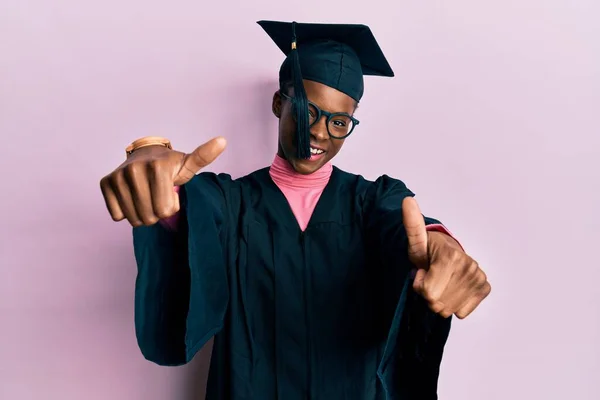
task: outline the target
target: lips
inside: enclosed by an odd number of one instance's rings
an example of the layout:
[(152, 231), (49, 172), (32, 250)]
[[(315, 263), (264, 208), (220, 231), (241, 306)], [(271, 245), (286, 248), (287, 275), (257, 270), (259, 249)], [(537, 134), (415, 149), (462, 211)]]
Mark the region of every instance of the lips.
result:
[(310, 147), (311, 154), (315, 155), (316, 154), (322, 154), (326, 152), (326, 151), (323, 147), (311, 144)]
[(321, 155), (325, 153), (326, 152), (322, 149), (311, 146), (310, 151), (311, 155), (315, 156), (316, 155)]

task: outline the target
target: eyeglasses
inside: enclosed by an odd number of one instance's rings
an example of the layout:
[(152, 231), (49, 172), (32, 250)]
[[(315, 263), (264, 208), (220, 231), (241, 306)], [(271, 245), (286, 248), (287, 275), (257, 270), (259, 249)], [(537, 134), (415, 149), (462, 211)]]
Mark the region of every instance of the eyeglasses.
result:
[[(359, 125), (359, 121), (353, 117), (346, 113), (332, 113), (322, 110), (312, 102), (308, 102), (309, 127), (313, 127), (324, 115), (327, 118), (326, 123), (328, 133), (332, 138), (339, 139), (345, 139), (351, 134), (356, 126)], [(281, 91), (280, 94), (285, 98), (291, 101), (294, 99)], [(293, 113), (294, 118), (295, 120), (295, 113)]]

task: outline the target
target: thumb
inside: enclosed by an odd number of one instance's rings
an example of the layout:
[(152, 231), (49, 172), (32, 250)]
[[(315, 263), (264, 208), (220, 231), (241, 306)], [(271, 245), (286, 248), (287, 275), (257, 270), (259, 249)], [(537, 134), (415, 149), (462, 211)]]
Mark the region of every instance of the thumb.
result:
[(224, 150), (227, 144), (225, 138), (221, 137), (216, 137), (203, 144), (197, 148), (191, 153), (185, 155), (183, 158), (182, 164), (174, 179), (174, 185), (177, 186), (183, 185), (193, 178), (200, 170), (213, 162)]
[(416, 201), (413, 197), (409, 196), (404, 199), (402, 204), (403, 222), (406, 232), (408, 240), (408, 251), (409, 259), (413, 264), (419, 268), (427, 268), (429, 264), (428, 251), (428, 237), (423, 216)]

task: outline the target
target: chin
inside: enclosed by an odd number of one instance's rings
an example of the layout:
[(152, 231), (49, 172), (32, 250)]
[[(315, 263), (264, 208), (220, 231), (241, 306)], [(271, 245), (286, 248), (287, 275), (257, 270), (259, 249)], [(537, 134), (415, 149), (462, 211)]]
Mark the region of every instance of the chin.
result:
[(320, 169), (324, 164), (322, 161), (317, 162), (313, 162), (305, 160), (294, 158), (292, 165), (295, 171), (300, 174), (304, 175), (308, 175), (313, 173)]

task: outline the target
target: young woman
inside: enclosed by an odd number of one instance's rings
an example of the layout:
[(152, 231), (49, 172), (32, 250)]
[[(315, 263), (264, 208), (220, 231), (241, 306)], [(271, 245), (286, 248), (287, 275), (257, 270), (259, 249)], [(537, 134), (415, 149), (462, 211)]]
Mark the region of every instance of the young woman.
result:
[(100, 182), (107, 206), (114, 220), (127, 219), (133, 226), (138, 275), (136, 283), (135, 318), (138, 342), (144, 357), (160, 365), (177, 365), (188, 362), (211, 337), (215, 337), (207, 394), (207, 399), (358, 399), (437, 399), (437, 381), (443, 350), (450, 328), (450, 316), (466, 317), (491, 291), (484, 273), (438, 221), (422, 216), (411, 192), (402, 182), (384, 175), (374, 182), (338, 169), (330, 163), (359, 123), (353, 115), (363, 93), (364, 74), (394, 76), (368, 27), (360, 25), (294, 24), (260, 21), (262, 27), (288, 56), (280, 69), (280, 89), (273, 96), (272, 111), (279, 120), (278, 152), (271, 166), (234, 180), (227, 174), (197, 173), (224, 151), (225, 139), (215, 138), (188, 154), (172, 150), (168, 139), (149, 137), (134, 142), (128, 149), (128, 159)]

